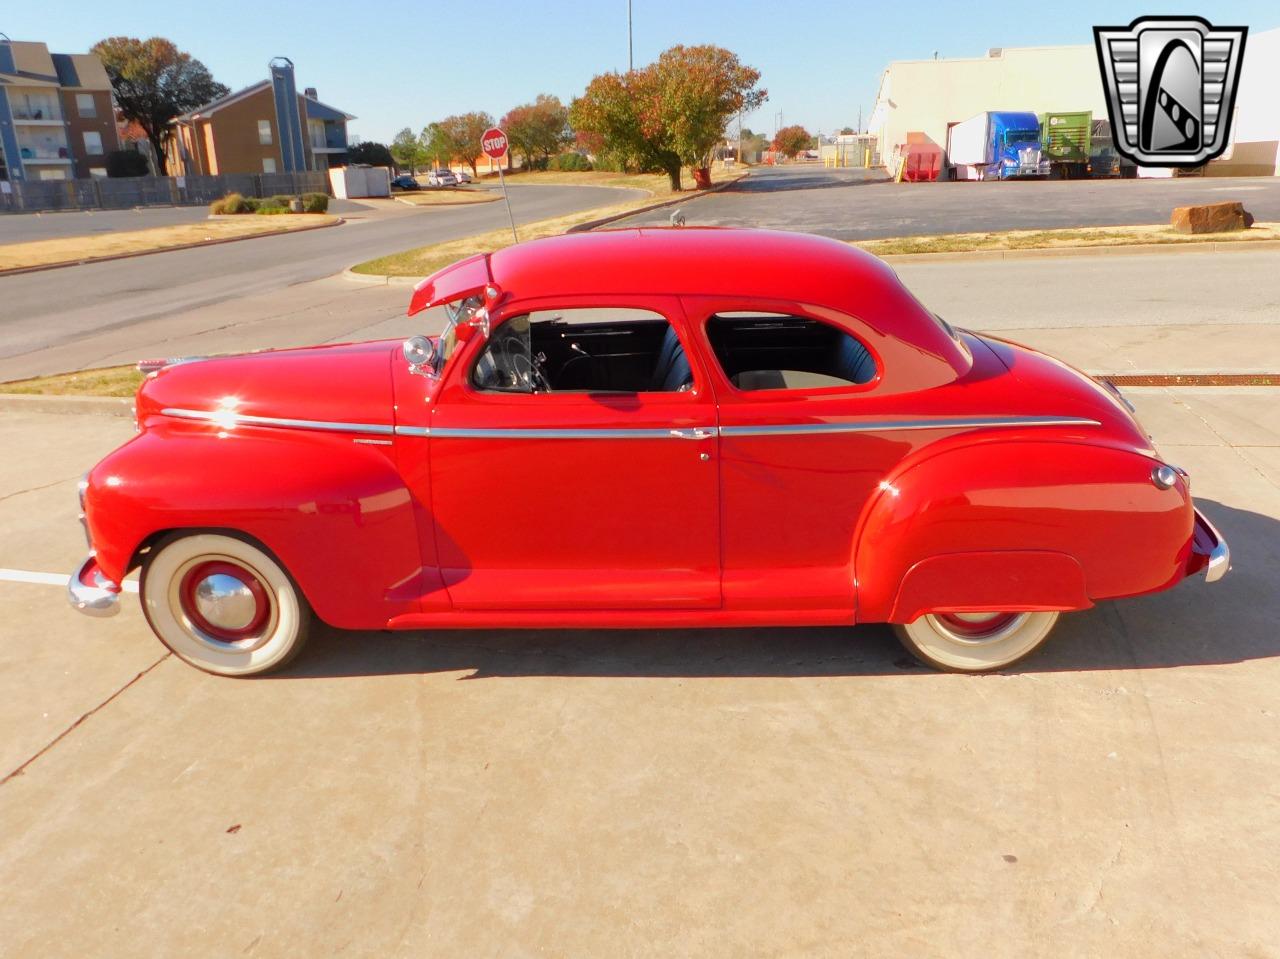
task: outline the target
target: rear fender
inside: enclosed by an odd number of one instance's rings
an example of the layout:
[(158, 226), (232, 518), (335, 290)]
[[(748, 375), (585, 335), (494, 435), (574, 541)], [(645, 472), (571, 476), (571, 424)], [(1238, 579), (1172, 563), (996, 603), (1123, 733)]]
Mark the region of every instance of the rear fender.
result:
[(1157, 489), (1150, 476), (1158, 462), (1137, 452), (1082, 443), (1016, 440), (957, 446), (908, 463), (883, 482), (864, 512), (854, 543), (859, 622), (908, 621), (929, 609), (1081, 609), (1100, 599), (1140, 594), (1167, 587), (1182, 577), (1191, 546), (1193, 513), (1185, 481), (1180, 477), (1172, 489)]
[(107, 457), (90, 472), (85, 497), (90, 536), (102, 571), (117, 583), (126, 574), (140, 547), (162, 530), (219, 529), (240, 532), (260, 542), (282, 562), (322, 620), (339, 628), (382, 628), (392, 617), (421, 610), (420, 596), (436, 589), (443, 593), (432, 555), (424, 557), (415, 520), (415, 504), (396, 467), (391, 447), (356, 444), (347, 436), (251, 427), (221, 432), (199, 424), (152, 426)]

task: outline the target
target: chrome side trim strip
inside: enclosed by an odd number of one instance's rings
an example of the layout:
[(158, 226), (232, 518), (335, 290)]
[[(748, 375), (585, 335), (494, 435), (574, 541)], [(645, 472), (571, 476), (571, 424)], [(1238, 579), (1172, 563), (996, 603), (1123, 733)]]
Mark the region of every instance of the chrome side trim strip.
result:
[(163, 408), (161, 414), (178, 418), (212, 423), (230, 428), (240, 425), (262, 426), (332, 432), (351, 432), (378, 435), (393, 435), (392, 425), (309, 420), (240, 414), (233, 411), (210, 411), (175, 408)]
[(649, 428), (617, 429), (605, 428), (589, 429), (451, 428), (430, 428), (431, 438), (536, 440), (541, 439), (621, 439), (692, 439), (711, 438), (718, 434), (715, 427), (700, 427), (690, 431), (668, 428)]
[(907, 430), (932, 430), (1042, 426), (1101, 426), (1100, 422), (1092, 419), (1072, 417), (1031, 416), (1027, 417), (999, 417), (943, 418), (923, 420), (877, 421), (859, 421), (842, 423), (746, 426), (722, 426), (719, 430), (720, 435), (729, 437), (802, 435), (902, 431)]
[(429, 427), (404, 426), (398, 425), (394, 427), (394, 435), (417, 437), (426, 437), (432, 434)]

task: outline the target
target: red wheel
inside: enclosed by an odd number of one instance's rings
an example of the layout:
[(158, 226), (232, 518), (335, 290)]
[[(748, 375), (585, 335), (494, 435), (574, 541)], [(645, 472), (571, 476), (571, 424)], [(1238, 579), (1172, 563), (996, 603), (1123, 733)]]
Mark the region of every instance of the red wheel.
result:
[(1044, 641), (1059, 617), (1059, 612), (982, 612), (939, 612), (923, 615), (910, 624), (895, 625), (894, 629), (903, 645), (918, 659), (935, 668), (958, 672), (983, 672), (1003, 668), (1030, 654)]

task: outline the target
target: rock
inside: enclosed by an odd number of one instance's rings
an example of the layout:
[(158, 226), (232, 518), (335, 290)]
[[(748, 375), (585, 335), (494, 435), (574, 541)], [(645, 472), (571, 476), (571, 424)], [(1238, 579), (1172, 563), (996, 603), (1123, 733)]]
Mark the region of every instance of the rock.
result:
[(1254, 217), (1244, 209), (1241, 202), (1233, 201), (1226, 201), (1212, 204), (1180, 207), (1174, 209), (1171, 218), (1171, 225), (1178, 232), (1186, 234), (1200, 234), (1237, 231), (1248, 229), (1254, 223)]

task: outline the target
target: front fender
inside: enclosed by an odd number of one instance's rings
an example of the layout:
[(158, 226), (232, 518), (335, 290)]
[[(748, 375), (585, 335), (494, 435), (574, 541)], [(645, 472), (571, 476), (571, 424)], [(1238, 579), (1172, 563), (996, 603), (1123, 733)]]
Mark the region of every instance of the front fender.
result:
[(1171, 489), (1158, 489), (1150, 478), (1157, 461), (1137, 452), (1082, 443), (1020, 440), (953, 447), (907, 464), (881, 484), (879, 493), (869, 502), (856, 533), (855, 558), (859, 622), (908, 621), (927, 609), (1078, 609), (1100, 599), (1134, 595), (1166, 588), (1181, 579), (1191, 546), (1194, 510), (1183, 478)]
[(425, 574), (412, 497), (396, 468), (391, 447), (357, 444), (344, 435), (257, 428), (220, 432), (202, 425), (177, 423), (151, 427), (102, 460), (90, 473), (85, 495), (88, 528), (101, 570), (117, 583), (128, 571), (140, 547), (158, 532), (186, 529), (222, 529), (247, 534), (271, 551), (287, 569), (322, 620), (340, 628), (382, 628), (393, 616), (420, 611), (419, 598), (439, 582), (437, 573)]

